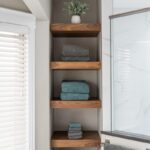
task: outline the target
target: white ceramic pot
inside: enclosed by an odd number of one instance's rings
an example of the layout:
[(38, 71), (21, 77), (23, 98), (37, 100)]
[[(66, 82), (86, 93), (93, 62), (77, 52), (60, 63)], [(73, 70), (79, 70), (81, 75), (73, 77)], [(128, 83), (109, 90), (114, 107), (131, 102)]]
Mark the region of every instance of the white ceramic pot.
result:
[(80, 16), (76, 15), (73, 15), (71, 19), (71, 21), (74, 25), (75, 24), (81, 23), (81, 19)]

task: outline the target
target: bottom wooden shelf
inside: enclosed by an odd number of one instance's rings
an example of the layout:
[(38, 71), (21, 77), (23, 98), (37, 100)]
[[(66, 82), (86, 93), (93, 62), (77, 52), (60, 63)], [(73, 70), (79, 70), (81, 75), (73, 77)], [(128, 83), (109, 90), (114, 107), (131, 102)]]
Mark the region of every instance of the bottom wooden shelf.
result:
[(51, 146), (54, 148), (77, 148), (92, 147), (100, 147), (100, 143), (101, 143), (100, 137), (97, 131), (84, 131), (83, 133), (83, 137), (82, 139), (72, 140), (68, 139), (67, 134), (67, 132), (65, 131), (58, 131), (54, 132), (54, 133), (52, 137), (51, 144)]

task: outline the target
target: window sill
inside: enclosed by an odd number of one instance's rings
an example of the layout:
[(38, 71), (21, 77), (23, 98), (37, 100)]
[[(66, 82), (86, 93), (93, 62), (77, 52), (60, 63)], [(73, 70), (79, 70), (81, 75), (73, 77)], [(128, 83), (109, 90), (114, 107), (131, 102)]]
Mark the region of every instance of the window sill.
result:
[(137, 134), (133, 134), (125, 132), (113, 131), (114, 132), (108, 131), (101, 131), (102, 134), (112, 136), (126, 139), (131, 140), (138, 141), (139, 142), (150, 143), (150, 137), (148, 136), (142, 136)]

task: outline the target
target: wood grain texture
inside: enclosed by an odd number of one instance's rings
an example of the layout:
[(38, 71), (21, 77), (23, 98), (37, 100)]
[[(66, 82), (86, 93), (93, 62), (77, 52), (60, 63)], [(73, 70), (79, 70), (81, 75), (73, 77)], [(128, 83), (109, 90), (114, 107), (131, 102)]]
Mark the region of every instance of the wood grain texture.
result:
[(63, 100), (51, 100), (50, 105), (51, 108), (100, 108), (101, 106), (101, 101), (97, 99), (98, 100), (94, 99), (96, 100), (92, 99), (94, 100), (84, 100), (80, 101), (76, 100), (78, 101), (72, 100), (73, 101), (69, 100), (71, 101), (65, 100), (67, 101)]
[(51, 144), (53, 148), (78, 148), (93, 147), (100, 147), (100, 143), (101, 143), (100, 137), (97, 131), (84, 131), (83, 133), (83, 137), (82, 139), (72, 140), (68, 139), (67, 134), (67, 132), (63, 131), (57, 131), (56, 133), (55, 131), (52, 137)]
[(93, 62), (61, 62), (57, 61), (59, 62), (54, 61), (56, 62), (51, 62), (50, 64), (50, 68), (56, 70), (68, 69), (72, 70), (70, 69), (74, 70), (72, 69), (77, 69), (81, 70), (79, 69), (88, 70), (96, 70), (100, 69), (101, 65), (100, 62), (97, 61)]
[(84, 24), (67, 24), (61, 23), (57, 23), (55, 24), (51, 24), (50, 29), (53, 35), (53, 36), (58, 37), (68, 37), (66, 36), (73, 37), (96, 37), (100, 31), (100, 24), (91, 24), (93, 23), (88, 24), (82, 23)]

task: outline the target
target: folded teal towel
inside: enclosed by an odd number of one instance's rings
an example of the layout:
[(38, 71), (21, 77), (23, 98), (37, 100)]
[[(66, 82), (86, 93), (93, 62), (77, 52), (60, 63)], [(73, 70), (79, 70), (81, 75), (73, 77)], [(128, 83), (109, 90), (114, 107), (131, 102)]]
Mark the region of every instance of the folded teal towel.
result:
[(70, 56), (65, 57), (67, 56), (63, 56), (61, 57), (62, 61), (90, 61), (90, 58), (88, 57), (77, 57), (79, 56), (71, 57), (72, 56), (68, 57)]
[(85, 94), (71, 93), (61, 93), (60, 97), (62, 101), (63, 100), (88, 100), (89, 98), (89, 94)]
[(82, 138), (82, 134), (83, 134), (81, 129), (81, 125), (80, 122), (70, 122), (69, 124), (68, 137), (70, 139), (77, 139)]
[(77, 136), (82, 136), (82, 132), (80, 131), (81, 132), (72, 133), (68, 132), (68, 136), (72, 136), (70, 137)]
[(69, 128), (81, 128), (81, 124), (78, 122), (70, 122), (69, 124)]
[(82, 137), (82, 135), (79, 135), (75, 136), (68, 136), (69, 139), (73, 140), (77, 139), (81, 139)]
[(82, 130), (81, 126), (79, 129), (79, 127), (77, 128), (73, 127), (69, 127), (68, 131), (69, 129), (69, 132), (77, 132)]
[(62, 55), (65, 56), (70, 56), (68, 57), (73, 56), (82, 56), (80, 57), (84, 56), (82, 57), (87, 56), (89, 57), (89, 49), (86, 49), (79, 46), (73, 45), (64, 45), (63, 48)]
[[(87, 82), (83, 81), (63, 81), (61, 85), (61, 91), (65, 93), (77, 93), (88, 94), (89, 92), (89, 86)], [(87, 97), (89, 95), (83, 95), (83, 97)], [(78, 95), (75, 95), (75, 97), (78, 97)]]

